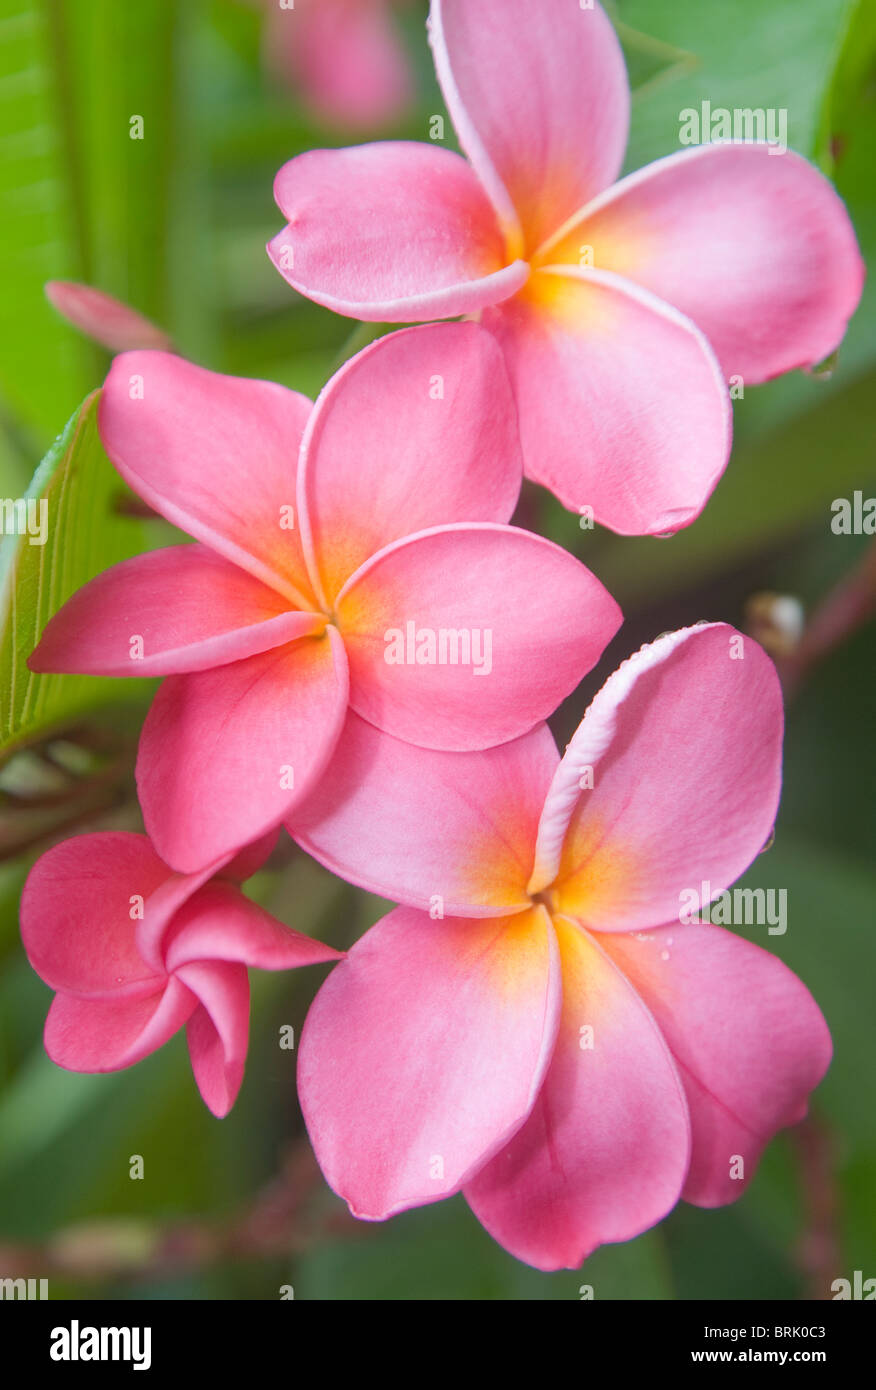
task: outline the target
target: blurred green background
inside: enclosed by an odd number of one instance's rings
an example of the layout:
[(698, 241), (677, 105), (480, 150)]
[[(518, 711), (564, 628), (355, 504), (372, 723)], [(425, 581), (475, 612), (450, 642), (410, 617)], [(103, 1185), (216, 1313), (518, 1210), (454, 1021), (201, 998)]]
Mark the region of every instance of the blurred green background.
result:
[[(735, 455), (702, 519), (669, 541), (587, 532), (540, 489), (526, 486), (519, 518), (576, 551), (617, 596), (628, 620), (600, 667), (555, 718), (557, 737), (567, 739), (593, 692), (621, 657), (662, 631), (706, 617), (752, 628), (759, 593), (795, 595), (812, 615), (832, 592), (847, 596), (840, 642), (796, 671), (794, 656), (781, 660), (789, 686), (785, 789), (775, 843), (751, 868), (745, 883), (789, 890), (788, 934), (750, 933), (801, 974), (827, 1013), (837, 1056), (805, 1125), (776, 1139), (743, 1200), (717, 1213), (684, 1207), (638, 1241), (601, 1250), (579, 1271), (544, 1276), (513, 1261), (480, 1228), (460, 1198), (374, 1226), (355, 1222), (325, 1186), (311, 1157), (295, 1097), (295, 1052), (279, 1049), (280, 1026), (299, 1028), (324, 970), (253, 976), (253, 1021), (247, 1078), (232, 1116), (219, 1123), (202, 1106), (181, 1037), (132, 1070), (100, 1078), (64, 1073), (44, 1058), (40, 1034), (50, 994), (29, 968), (18, 941), (17, 894), (36, 854), (71, 831), (138, 826), (132, 774), (136, 735), (152, 688), (146, 683), (28, 676), (22, 664), (44, 620), (84, 578), (168, 535), (164, 524), (138, 516), (102, 454), (89, 411), (55, 448), (34, 486), (50, 497), (50, 542), (41, 550), (7, 538), (0, 552), (0, 853), (0, 1275), (50, 1276), (53, 1294), (82, 1297), (275, 1298), (290, 1284), (299, 1299), (570, 1299), (591, 1284), (597, 1299), (829, 1297), (833, 1278), (876, 1275), (876, 1106), (874, 1102), (876, 927), (876, 742), (872, 540), (831, 533), (832, 499), (876, 494), (876, 340), (872, 283), (833, 370), (749, 388), (735, 406)], [(430, 115), (443, 112), (425, 41), (425, 3), (399, 4), (397, 20), (419, 90), (416, 103), (388, 129), (360, 132), (321, 126), (291, 89), (264, 71), (265, 4), (240, 0), (0, 1), (0, 497), (23, 496), (35, 469), (83, 398), (101, 383), (109, 358), (57, 317), (43, 296), (47, 279), (83, 280), (123, 299), (167, 329), (180, 352), (219, 371), (272, 378), (314, 395), (342, 356), (355, 325), (295, 296), (268, 263), (263, 244), (282, 225), (270, 192), (278, 166), (302, 149), (388, 135), (426, 140)], [(787, 108), (789, 142), (831, 176), (847, 202), (867, 259), (876, 248), (876, 7), (871, 0), (621, 0), (613, 6), (635, 91), (628, 169), (678, 148), (679, 111), (688, 106)], [(339, 883), (286, 842), (251, 890), (287, 923), (344, 947), (383, 912), (383, 904)], [(129, 1180), (129, 1158), (144, 1156), (145, 1180)], [(144, 139), (129, 139), (129, 119), (143, 116)]]

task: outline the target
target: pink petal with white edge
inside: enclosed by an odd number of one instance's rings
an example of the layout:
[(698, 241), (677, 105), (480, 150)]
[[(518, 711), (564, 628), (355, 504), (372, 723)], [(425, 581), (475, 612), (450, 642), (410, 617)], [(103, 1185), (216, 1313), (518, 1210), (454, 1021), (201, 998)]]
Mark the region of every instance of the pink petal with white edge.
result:
[(421, 746), (460, 751), (487, 747), (515, 738), (551, 714), (593, 666), (621, 624), (620, 607), (590, 571), (561, 547), (519, 528), (471, 523), (422, 531), (383, 550), (356, 572), (342, 591), (335, 606), (350, 664), (352, 708), (380, 729)]
[(80, 283), (55, 280), (46, 282), (45, 289), (46, 296), (54, 308), (77, 329), (112, 352), (140, 349), (170, 350), (171, 346), (168, 336), (154, 324), (129, 306), (102, 291)]
[(382, 142), (345, 149), (309, 151), (284, 164), (274, 183), (275, 200), (290, 224), (268, 244), (268, 254), (277, 269), (294, 289), (337, 313), (367, 321), (406, 322), (471, 314), (511, 296), (528, 280), (529, 268), (521, 260), (508, 265), (504, 243), (492, 208), (472, 169), (460, 155), (446, 149), (410, 142)]
[(313, 607), (295, 516), (297, 454), (311, 404), (306, 397), (273, 383), (221, 375), (164, 352), (134, 352), (116, 357), (104, 386), (99, 409), (99, 430), (104, 447), (116, 468), (137, 494), (168, 520), (289, 599), (293, 606)]
[(336, 629), (329, 627), (325, 634), (210, 671), (168, 678), (159, 690), (142, 730), (137, 767), (138, 790), (146, 826), (161, 856), (182, 873), (192, 873), (236, 851), (281, 822), (318, 779), (331, 756), (347, 709), (348, 679), (343, 644)]
[(293, 7), (283, 8), (269, 0), (265, 37), (265, 56), (277, 75), (300, 86), (307, 104), (327, 122), (345, 128), (371, 129), (399, 115), (413, 98), (412, 77), (406, 51), (395, 25), (388, 0), (301, 0)]
[(807, 988), (780, 960), (761, 948), (718, 927), (689, 925), (641, 934), (600, 936), (599, 941), (647, 1004), (673, 1053), (684, 1085), (691, 1116), (693, 1145), (691, 1165), (683, 1197), (698, 1206), (715, 1207), (738, 1199), (752, 1177), (764, 1146), (778, 1130), (804, 1119), (809, 1094), (822, 1079), (831, 1059), (831, 1041), (825, 1020)]
[(526, 886), (532, 868), (536, 831), (544, 798), (559, 760), (548, 726), (540, 725), (519, 739), (489, 750), (461, 754), (422, 749), (380, 732), (350, 712), (331, 764), (312, 793), (290, 820), (289, 833), (310, 854), (334, 872), (376, 894), (415, 907), (460, 916), (503, 915), (530, 907)]
[(325, 617), (290, 609), (286, 598), (204, 546), (195, 544), (168, 547), (134, 557), (109, 569), (78, 590), (51, 619), (27, 665), (33, 670), (129, 677), (147, 677), (209, 669), (271, 649), (325, 628)]
[(577, 0), (460, 0), (432, 0), (430, 31), (439, 82), (461, 142), (494, 201), (498, 213), (514, 238), (513, 208), (522, 227), (527, 250), (531, 253), (586, 201), (614, 181), (623, 161), (629, 122), (629, 89), (622, 50), (612, 25), (599, 5), (584, 8)]
[(359, 1217), (375, 1220), (450, 1195), (520, 1126), (533, 1104), (553, 1048), (560, 1002), (556, 940), (547, 914), (541, 907), (515, 918), (476, 922), (452, 918), (433, 922), (426, 915), (401, 907), (387, 916), (361, 938), (323, 986), (307, 1014), (299, 1052), (298, 1089), (311, 1141), (326, 1179)]
[(214, 880), (197, 891), (175, 917), (166, 944), (166, 966), (171, 972), (188, 963), (206, 960), (236, 962), (266, 970), (282, 970), (339, 959), (340, 953), (307, 936), (288, 928), (246, 897), (232, 884)]
[(507, 1146), (467, 1184), (465, 1195), (477, 1217), (496, 1240), (514, 1256), (542, 1270), (576, 1268), (601, 1243), (629, 1240), (661, 1220), (678, 1201), (689, 1165), (690, 1135), (687, 1108), (679, 1076), (654, 1020), (630, 986), (590, 937), (573, 923), (554, 918), (562, 962), (562, 1015), (553, 1059), (530, 1118)]
[(594, 700), (570, 743), (545, 805), (530, 892), (552, 883), (557, 908), (598, 931), (628, 931), (677, 921), (689, 898), (684, 895), (708, 880), (715, 895), (735, 880), (763, 848), (773, 827), (780, 793), (783, 722), (782, 694), (774, 666), (755, 641), (720, 623), (680, 630), (646, 646), (614, 672)]
[(117, 1070), (133, 1065), (166, 1043), (188, 1019), (198, 1004), (194, 995), (179, 981), (170, 978), (162, 990), (147, 997), (133, 998), (85, 998), (58, 992), (50, 1007), (44, 1031), (45, 1048), (51, 1060), (61, 1067), (78, 1072), (99, 1073)]
[(305, 432), (298, 486), (303, 542), (321, 578), (326, 606), (330, 606), (346, 579), (375, 552), (406, 535), (437, 525), (470, 521), (508, 522), (516, 505), (522, 480), (522, 460), (514, 399), (501, 354), (492, 336), (475, 323), (431, 325), (392, 333), (353, 358), (331, 379), (317, 402)]
[(23, 891), (20, 911), (22, 940), (32, 967), (50, 987), (92, 998), (142, 997), (163, 986), (163, 970), (150, 967), (137, 950), (137, 899), (146, 900), (171, 874), (145, 836), (121, 831), (76, 836), (55, 846), (42, 855), (31, 870)]
[(789, 370), (818, 363), (836, 348), (859, 301), (865, 273), (854, 231), (843, 203), (828, 180), (806, 160), (792, 152), (773, 155), (765, 144), (708, 145), (674, 154), (632, 174), (588, 208), (550, 254), (550, 260), (578, 262), (581, 243), (592, 246), (595, 266), (636, 281), (689, 316), (707, 336), (727, 376), (741, 375), (747, 383), (757, 383)]
[(180, 966), (176, 976), (201, 1002), (187, 1024), (187, 1039), (194, 1076), (204, 1102), (217, 1118), (223, 1118), (232, 1108), (242, 1083), (248, 1046), (250, 994), (247, 970), (242, 964), (211, 961), (200, 961)]
[(645, 290), (607, 272), (568, 267), (539, 270), (522, 297), (484, 315), (483, 321), (503, 347), (516, 395), (527, 476), (549, 488), (568, 509), (586, 514), (620, 534), (662, 534), (690, 524), (700, 513), (726, 465), (731, 445), (732, 421), (729, 394), (718, 363), (705, 337), (692, 322)]

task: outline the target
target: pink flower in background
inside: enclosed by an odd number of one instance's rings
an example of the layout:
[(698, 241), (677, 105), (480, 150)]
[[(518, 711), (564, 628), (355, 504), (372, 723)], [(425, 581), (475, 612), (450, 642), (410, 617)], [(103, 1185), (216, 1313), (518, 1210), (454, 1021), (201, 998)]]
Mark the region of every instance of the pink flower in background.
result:
[(46, 296), (57, 312), (82, 333), (113, 353), (139, 348), (169, 350), (171, 345), (168, 335), (156, 325), (128, 305), (101, 290), (76, 282), (54, 280), (46, 282), (45, 289)]
[(479, 325), (458, 323), (393, 333), (354, 358), (328, 383), (317, 404), (276, 384), (220, 376), (165, 353), (132, 353), (116, 358), (104, 388), (98, 421), (103, 444), (122, 476), (151, 507), (195, 538), (196, 544), (169, 547), (120, 563), (81, 588), (49, 622), (30, 661), (31, 670), (167, 677), (143, 726), (137, 767), (138, 789), (147, 831), (163, 859), (181, 872), (194, 872), (278, 825), (318, 782), (334, 750), (349, 706), (381, 730), (428, 747), (473, 750), (514, 738), (547, 716), (591, 668), (620, 624), (619, 606), (589, 571), (562, 548), (506, 523), (517, 501), (522, 472), (514, 403), (496, 344)]
[(430, 27), (438, 78), (467, 159), (438, 145), (392, 142), (304, 153), (283, 166), (274, 193), (288, 224), (267, 249), (293, 288), (335, 312), (366, 320), (403, 322), (478, 313), (503, 348), (518, 402), (526, 472), (574, 510), (590, 506), (597, 520), (621, 533), (662, 533), (688, 524), (700, 513), (727, 461), (732, 433), (726, 377), (740, 375), (748, 385), (821, 360), (835, 348), (860, 297), (863, 269), (850, 219), (828, 180), (796, 153), (773, 156), (767, 144), (715, 144), (676, 153), (618, 181), (627, 139), (630, 96), (621, 48), (604, 11), (568, 0), (433, 0)]
[(294, 7), (283, 7), (278, 0), (266, 0), (268, 15), (265, 31), (265, 52), (268, 65), (281, 80), (293, 83), (312, 112), (328, 123), (342, 127), (367, 129), (383, 125), (402, 115), (413, 99), (414, 87), (410, 62), (393, 16), (391, 0), (296, 0)]
[(158, 857), (146, 836), (127, 833), (100, 833), (78, 836), (52, 848), (37, 861), (28, 878), (21, 901), (21, 934), (32, 967), (56, 993), (45, 1026), (45, 1047), (53, 1062), (79, 1072), (106, 1072), (128, 1067), (158, 1049), (185, 1024), (194, 1077), (207, 1107), (218, 1117), (229, 1113), (243, 1078), (248, 1041), (249, 989), (247, 966), (276, 971), (338, 959), (338, 952), (281, 924), (242, 894), (238, 885), (266, 860), (276, 835), (252, 846), (235, 859), (193, 877), (176, 874)]
[(327, 1180), (359, 1217), (377, 1220), (462, 1190), (482, 1223), (514, 1255), (541, 1269), (577, 1266), (599, 1243), (629, 1240), (661, 1219), (680, 1198), (710, 1208), (740, 1195), (771, 1135), (800, 1118), (831, 1057), (827, 1026), (804, 985), (773, 955), (715, 925), (681, 925), (680, 905), (707, 880), (716, 896), (746, 868), (768, 840), (780, 793), (782, 702), (775, 670), (758, 645), (721, 623), (675, 632), (644, 648), (613, 674), (592, 703), (561, 761), (545, 726), (502, 748), (462, 756), (421, 750), (384, 737), (351, 714), (331, 770), (289, 828), (300, 844), (327, 866), (365, 888), (404, 903), (364, 935), (322, 987), (305, 1021), (299, 1059), (299, 1094), (313, 1145)]

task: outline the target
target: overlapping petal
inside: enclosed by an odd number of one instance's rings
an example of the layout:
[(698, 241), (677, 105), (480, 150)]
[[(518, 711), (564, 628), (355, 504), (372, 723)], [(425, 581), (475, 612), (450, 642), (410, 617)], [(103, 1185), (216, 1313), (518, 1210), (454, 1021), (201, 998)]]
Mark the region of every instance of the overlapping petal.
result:
[(201, 1003), (187, 1022), (187, 1039), (194, 1076), (205, 1104), (218, 1119), (224, 1117), (233, 1106), (242, 1083), (248, 1045), (250, 992), (247, 970), (242, 964), (210, 960), (189, 963), (179, 967), (173, 978), (183, 983)]
[(351, 712), (338, 743), (334, 758), (315, 789), (287, 822), (291, 834), (303, 848), (333, 871), (374, 893), (399, 902), (450, 916), (502, 915), (527, 909), (530, 904), (526, 891), (540, 812), (559, 757), (552, 737), (544, 724), (502, 747), (467, 753), (449, 753), (420, 748), (380, 732)]
[(600, 1243), (630, 1239), (659, 1221), (678, 1201), (688, 1168), (690, 1133), (684, 1093), (673, 1060), (647, 1008), (591, 938), (572, 922), (554, 917), (562, 964), (562, 1015), (552, 1060), (529, 1120), (500, 1152), (466, 1185), (466, 1197), (484, 1227), (512, 1254), (543, 1270), (577, 1266)]
[(286, 927), (229, 883), (214, 879), (196, 892), (176, 915), (167, 939), (165, 961), (167, 970), (173, 972), (190, 963), (207, 960), (236, 963), (267, 970), (281, 970), (338, 959), (337, 951), (310, 937)]
[(522, 461), (514, 400), (500, 351), (491, 335), (475, 323), (458, 323), (403, 330), (383, 338), (351, 359), (332, 378), (317, 401), (305, 433), (299, 492), (304, 543), (327, 604), (331, 605), (345, 580), (369, 557), (389, 543), (432, 526), (469, 521), (508, 522), (514, 510), (522, 482)]
[(514, 738), (548, 716), (595, 663), (620, 624), (620, 608), (590, 571), (553, 543), (516, 528), (470, 523), (418, 533), (382, 550), (356, 572), (337, 598), (336, 609), (350, 665), (352, 708), (384, 731), (427, 747), (463, 750), (487, 747)]
[(849, 216), (830, 182), (810, 163), (790, 150), (777, 155), (765, 144), (715, 144), (679, 152), (635, 172), (595, 201), (544, 256), (551, 261), (578, 263), (581, 245), (591, 246), (594, 265), (641, 284), (691, 318), (707, 336), (727, 376), (738, 374), (751, 384), (823, 360), (838, 345), (860, 298), (865, 272)]
[(144, 997), (124, 998), (87, 998), (59, 992), (50, 1006), (44, 1033), (45, 1048), (52, 1061), (67, 1069), (79, 1072), (101, 1073), (128, 1067), (141, 1060), (167, 1042), (189, 1018), (198, 1006), (196, 997), (178, 980), (170, 979), (160, 991)]
[(649, 293), (608, 272), (566, 267), (537, 271), (525, 294), (484, 314), (483, 321), (502, 346), (516, 393), (527, 476), (546, 486), (572, 511), (589, 508), (597, 521), (622, 534), (661, 534), (689, 524), (701, 512), (726, 464), (730, 452), (732, 425), (729, 395), (717, 361), (705, 337), (691, 321)]
[(34, 671), (62, 671), (120, 677), (156, 676), (209, 669), (264, 652), (325, 628), (324, 616), (290, 609), (286, 599), (250, 574), (198, 543), (169, 547), (133, 557), (103, 572), (77, 591), (51, 619), (27, 665)]
[(404, 142), (383, 142), (344, 149), (305, 152), (282, 166), (274, 185), (275, 200), (289, 223), (268, 245), (268, 255), (290, 285), (335, 312), (368, 321), (409, 322), (474, 313), (515, 293), (529, 276), (528, 266), (519, 260), (507, 265), (504, 242), (491, 205), (473, 170), (461, 156), (444, 148)]
[(449, 1195), (520, 1126), (532, 1106), (553, 1048), (560, 1000), (557, 953), (551, 921), (542, 907), (509, 919), (432, 921), (425, 915), (402, 907), (383, 919), (358, 942), (320, 990), (304, 1025), (299, 1056), (299, 1093), (311, 1140), (327, 1180), (357, 1215), (372, 1220)]
[(514, 210), (530, 253), (582, 205), (614, 180), (622, 164), (629, 123), (629, 90), (622, 51), (613, 27), (600, 6), (583, 7), (574, 0), (494, 0), (433, 0), (430, 20), (431, 38), (439, 81), (462, 144), (507, 226)]
[(161, 970), (150, 969), (139, 953), (136, 938), (140, 904), (164, 884), (170, 873), (145, 836), (121, 832), (107, 832), (73, 837), (51, 848), (37, 861), (29, 875), (22, 894), (20, 915), (23, 944), (34, 969), (51, 988), (92, 998), (142, 997), (155, 991), (162, 982)]
[(756, 643), (725, 624), (708, 624), (670, 634), (645, 647), (618, 669), (600, 690), (571, 741), (544, 807), (531, 892), (550, 884), (558, 908), (597, 930), (629, 931), (678, 920), (684, 894), (708, 879), (716, 894), (741, 875), (766, 842), (774, 822), (780, 790), (783, 719), (781, 691), (774, 666)]
[(312, 403), (304, 396), (273, 383), (220, 375), (167, 353), (146, 351), (123, 354), (115, 359), (103, 389), (99, 412), (100, 436), (111, 460), (130, 486), (162, 516), (288, 598), (294, 606), (314, 606), (295, 517), (297, 452)]
[(346, 712), (348, 693), (346, 658), (338, 631), (330, 626), (321, 637), (311, 638), (213, 670), (168, 678), (158, 691), (142, 731), (137, 767), (138, 789), (146, 827), (161, 856), (181, 872), (194, 872), (235, 851), (275, 826), (312, 787), (331, 755)]
[(809, 1094), (821, 1080), (831, 1060), (831, 1041), (825, 1020), (805, 985), (773, 954), (715, 925), (686, 925), (642, 933), (602, 935), (599, 941), (649, 1007), (673, 1054), (684, 1085), (692, 1124), (692, 1157), (683, 1197), (708, 1208), (738, 1199), (752, 1177), (763, 1148), (777, 1131), (804, 1118)]

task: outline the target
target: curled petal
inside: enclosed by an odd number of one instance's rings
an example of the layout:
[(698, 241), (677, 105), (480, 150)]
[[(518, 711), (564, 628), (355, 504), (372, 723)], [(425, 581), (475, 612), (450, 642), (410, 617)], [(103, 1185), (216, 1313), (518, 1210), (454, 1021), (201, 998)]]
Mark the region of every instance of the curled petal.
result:
[(20, 909), (22, 939), (32, 966), (44, 981), (54, 989), (88, 998), (139, 997), (163, 987), (164, 973), (160, 963), (149, 963), (138, 950), (136, 931), (144, 903), (170, 877), (170, 870), (160, 859), (144, 835), (116, 832), (77, 836), (52, 847), (33, 866), (23, 890)]
[(781, 690), (773, 664), (756, 643), (725, 624), (709, 624), (674, 632), (643, 648), (612, 675), (592, 703), (568, 747), (545, 804), (530, 892), (550, 884), (558, 908), (597, 930), (628, 931), (678, 920), (691, 892), (708, 880), (716, 894), (737, 878), (761, 850), (774, 823), (780, 790), (783, 719)]
[(44, 1040), (47, 1053), (56, 1064), (72, 1071), (98, 1073), (122, 1069), (138, 1062), (168, 1041), (188, 1019), (197, 1005), (196, 997), (180, 982), (170, 978), (157, 993), (137, 998), (84, 998), (59, 992), (53, 1001), (46, 1022)]

